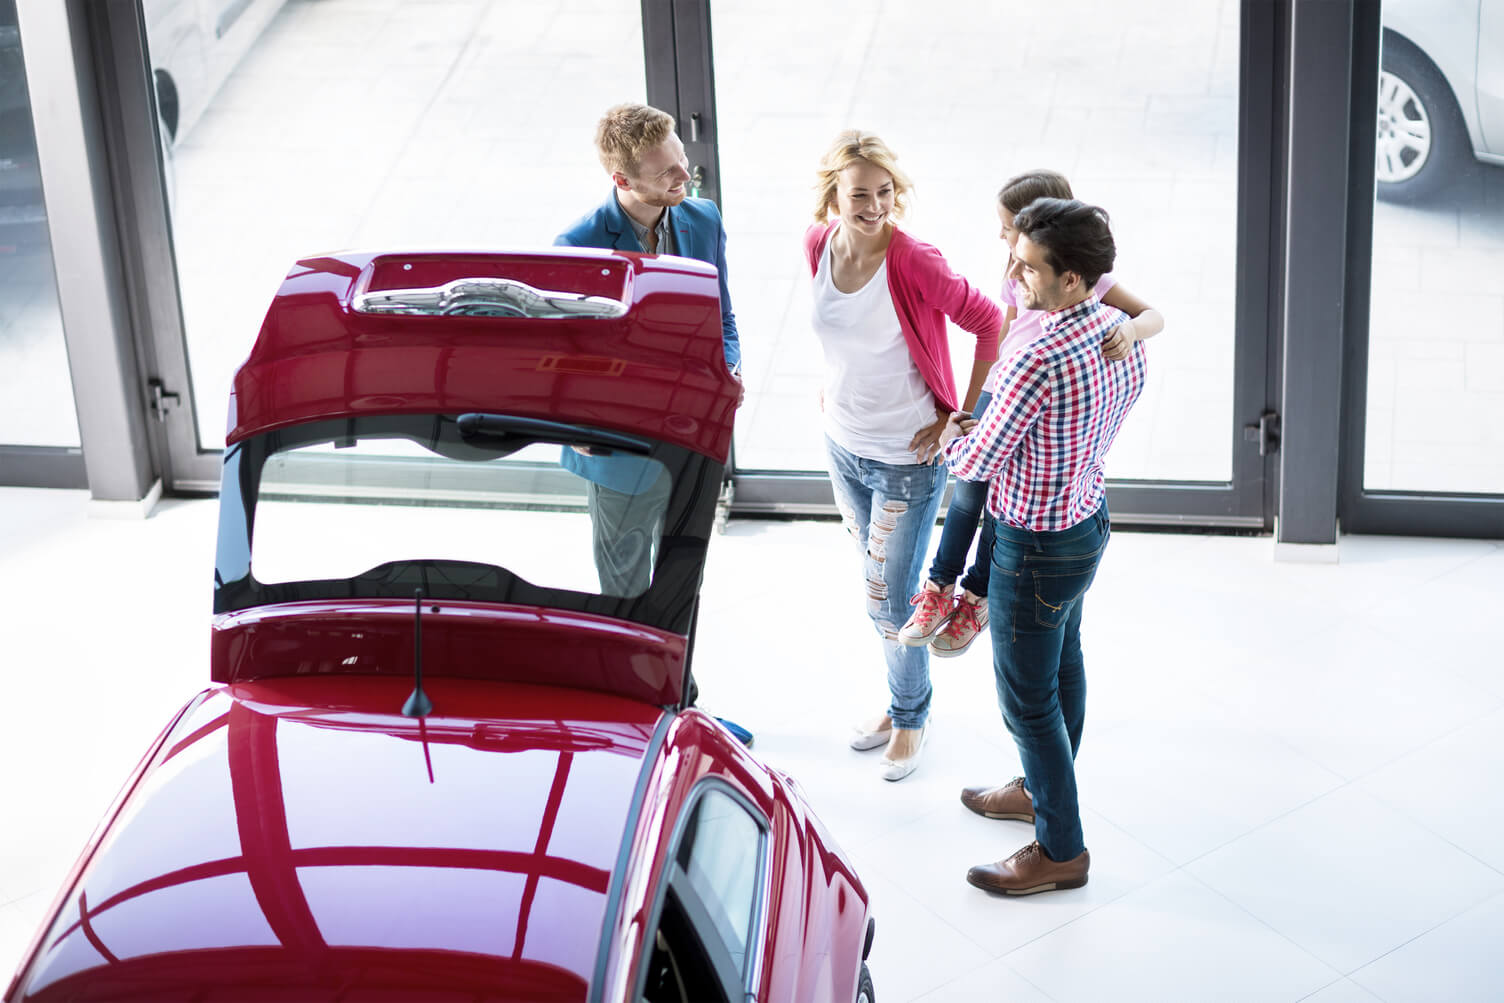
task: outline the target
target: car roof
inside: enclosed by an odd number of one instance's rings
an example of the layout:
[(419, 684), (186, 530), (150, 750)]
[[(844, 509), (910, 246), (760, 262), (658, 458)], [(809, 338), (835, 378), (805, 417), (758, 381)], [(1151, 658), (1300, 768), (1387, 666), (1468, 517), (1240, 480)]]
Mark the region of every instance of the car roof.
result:
[[(498, 412), (639, 433), (726, 461), (738, 391), (724, 363), (718, 281), (713, 266), (691, 259), (591, 249), (556, 248), (545, 251), (375, 253), (350, 251), (297, 261), (272, 302), (251, 353), (233, 378), (227, 444), (289, 424), (363, 415)], [(461, 312), (437, 315), (444, 305), (402, 312), (402, 292), (439, 290), (472, 281), (516, 283), (535, 292), (588, 300), (569, 316), (487, 316)]]
[(179, 719), (119, 819), (85, 869), (16, 998), (216, 998), (236, 991), (251, 998), (331, 998), (382, 990), (434, 999), (586, 999), (644, 758), (660, 743), (663, 711), (609, 695), (532, 686), (433, 680), (434, 714), (418, 721), (396, 713), (406, 691), (401, 680), (304, 678), (212, 689)]

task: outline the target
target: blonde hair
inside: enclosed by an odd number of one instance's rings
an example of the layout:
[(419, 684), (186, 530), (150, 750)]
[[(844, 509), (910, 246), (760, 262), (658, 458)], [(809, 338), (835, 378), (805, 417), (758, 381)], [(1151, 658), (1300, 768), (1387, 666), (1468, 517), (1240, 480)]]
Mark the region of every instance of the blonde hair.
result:
[(638, 170), (643, 153), (661, 144), (675, 131), (675, 119), (667, 113), (653, 107), (636, 103), (624, 103), (609, 108), (598, 123), (595, 138), (598, 156), (603, 167), (610, 173), (621, 173), (631, 178)]
[(875, 134), (855, 129), (840, 132), (822, 157), (818, 170), (815, 188), (817, 195), (814, 217), (817, 222), (826, 222), (836, 202), (839, 172), (859, 161), (864, 161), (890, 174), (894, 187), (894, 206), (892, 215), (899, 219), (907, 208), (908, 196), (914, 187), (909, 178), (897, 165), (897, 157), (883, 141)]

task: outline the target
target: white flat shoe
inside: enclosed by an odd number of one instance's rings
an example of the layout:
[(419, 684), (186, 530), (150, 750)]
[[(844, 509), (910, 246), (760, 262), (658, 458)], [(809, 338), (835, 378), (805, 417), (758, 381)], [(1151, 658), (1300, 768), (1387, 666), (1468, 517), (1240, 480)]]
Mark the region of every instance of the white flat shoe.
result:
[(913, 772), (918, 766), (923, 749), (927, 741), (927, 721), (921, 730), (918, 746), (913, 755), (905, 759), (896, 761), (884, 756), (879, 765), (880, 774), (886, 781), (895, 781), (902, 780)]
[(857, 751), (867, 751), (884, 746), (888, 743), (891, 737), (892, 730), (891, 726), (877, 730), (868, 730), (866, 725), (860, 724), (852, 726), (852, 736), (849, 742), (850, 748)]

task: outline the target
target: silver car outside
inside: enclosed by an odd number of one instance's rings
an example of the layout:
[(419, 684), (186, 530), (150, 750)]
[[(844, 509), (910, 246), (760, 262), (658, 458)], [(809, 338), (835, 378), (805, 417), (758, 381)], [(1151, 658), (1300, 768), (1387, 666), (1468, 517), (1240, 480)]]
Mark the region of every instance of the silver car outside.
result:
[(1471, 160), (1504, 165), (1504, 0), (1384, 0), (1382, 11), (1383, 33), (1378, 115), (1377, 176), (1379, 197), (1395, 201), (1422, 201), (1434, 195), (1464, 172)]

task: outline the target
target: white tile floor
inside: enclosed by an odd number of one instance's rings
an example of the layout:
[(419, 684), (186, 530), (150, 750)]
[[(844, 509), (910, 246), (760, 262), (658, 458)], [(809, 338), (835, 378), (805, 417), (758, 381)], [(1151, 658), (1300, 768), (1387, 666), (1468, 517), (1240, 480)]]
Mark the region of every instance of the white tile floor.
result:
[[(955, 798), (962, 785), (1012, 776), (1018, 761), (995, 708), (989, 666), (982, 649), (937, 665), (933, 734), (921, 769), (899, 785), (878, 780), (875, 755), (848, 752), (841, 736), (850, 721), (883, 706), (883, 674), (863, 611), (855, 557), (837, 524), (736, 521), (714, 543), (704, 591), (697, 668), (707, 706), (755, 728), (761, 757), (798, 775), (828, 827), (851, 853), (873, 896), (879, 925), (872, 968), (883, 1003), (979, 1000), (1500, 1000), (1504, 990), (1504, 827), (1498, 822), (1504, 778), (1504, 543), (1345, 537), (1338, 565), (1274, 564), (1269, 539), (1117, 533), (1091, 595), (1086, 625), (1091, 696), (1079, 771), (1094, 868), (1086, 888), (1021, 900), (994, 900), (963, 882), (968, 865), (1005, 855), (1030, 838), (1026, 826), (971, 816)], [(0, 488), (0, 621), (4, 626), (6, 722), (0, 733), (0, 979), (6, 980), (74, 856), (139, 754), (180, 703), (205, 683), (214, 502), (166, 501), (148, 521), (93, 519), (84, 493)]]

